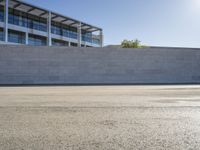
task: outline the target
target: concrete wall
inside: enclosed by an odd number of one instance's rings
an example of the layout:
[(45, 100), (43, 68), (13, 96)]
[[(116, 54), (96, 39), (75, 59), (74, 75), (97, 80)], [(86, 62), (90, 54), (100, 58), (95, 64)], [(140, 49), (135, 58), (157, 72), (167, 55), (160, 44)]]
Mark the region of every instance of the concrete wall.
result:
[(174, 83), (200, 83), (200, 49), (190, 49), (168, 48), (123, 49), (102, 48), (77, 48), (55, 47), (37, 47), (0, 45), (0, 85), (7, 84), (138, 84), (143, 83), (147, 84)]

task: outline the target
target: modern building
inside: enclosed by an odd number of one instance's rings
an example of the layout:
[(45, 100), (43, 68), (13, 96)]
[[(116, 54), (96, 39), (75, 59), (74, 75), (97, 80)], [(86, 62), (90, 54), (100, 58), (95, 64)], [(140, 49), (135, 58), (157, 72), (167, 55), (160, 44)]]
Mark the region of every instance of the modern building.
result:
[(78, 20), (44, 9), (25, 2), (20, 0), (0, 0), (0, 44), (20, 44), (40, 46), (46, 45), (51, 46), (72, 46), (77, 47), (75, 46), (82, 47), (103, 47), (103, 30), (100, 28)]

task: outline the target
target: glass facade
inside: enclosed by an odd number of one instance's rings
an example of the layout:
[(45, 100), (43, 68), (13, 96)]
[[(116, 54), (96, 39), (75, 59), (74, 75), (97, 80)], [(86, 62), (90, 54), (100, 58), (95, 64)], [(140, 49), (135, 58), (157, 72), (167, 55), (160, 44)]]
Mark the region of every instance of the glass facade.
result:
[(71, 46), (73, 47), (77, 47), (79, 45), (77, 43), (73, 43), (72, 41)]
[(69, 43), (68, 42), (55, 39), (52, 39), (52, 45), (55, 46), (68, 46)]
[(4, 7), (2, 6), (0, 6), (0, 21), (3, 22), (4, 20)]
[(8, 33), (8, 41), (14, 43), (25, 44), (25, 33), (12, 30), (9, 30)]
[[(46, 19), (33, 15), (14, 9), (9, 8), (9, 12), (8, 23), (11, 24), (28, 28), (33, 29), (40, 31), (47, 32), (47, 19)], [(59, 35), (65, 37), (74, 39), (78, 39), (78, 37), (77, 28), (75, 27), (69, 26), (58, 22), (52, 21), (52, 25), (51, 32), (53, 34)], [(99, 45), (100, 44), (100, 40), (98, 39), (94, 39), (91, 32), (87, 32), (83, 30), (82, 31), (82, 41)], [(18, 33), (14, 32), (10, 32), (9, 38), (9, 42), (10, 41), (17, 43), (25, 43), (24, 37), (19, 31)], [(46, 40), (40, 38), (35, 40), (31, 38), (30, 39), (30, 45), (33, 45), (34, 43), (37, 45), (43, 45), (47, 43)], [(0, 6), (0, 22), (3, 22), (4, 20), (4, 7), (2, 6)], [(3, 31), (1, 29), (0, 34), (0, 40), (4, 39)], [(58, 42), (54, 42), (55, 45), (60, 43), (62, 45), (63, 43)]]
[(47, 32), (47, 20), (40, 17), (34, 16), (17, 10), (11, 9), (9, 9), (9, 17), (8, 22), (11, 24), (17, 25), (19, 26), (26, 27), (28, 28), (37, 30)]
[(47, 38), (45, 37), (39, 36), (37, 35), (29, 34), (29, 38), (28, 41), (29, 45), (36, 46), (43, 46), (47, 45)]
[(98, 39), (94, 39), (93, 37), (92, 42), (94, 44), (100, 45), (98, 44), (100, 44), (100, 40)]
[(64, 25), (60, 23), (58, 23), (53, 21), (52, 24), (51, 33), (58, 35), (59, 35), (70, 38), (75, 39), (79, 38), (78, 37), (77, 30), (77, 28), (68, 26), (66, 25)]
[(93, 36), (91, 32), (86, 32), (85, 34), (83, 30), (82, 32), (82, 41), (95, 44), (99, 45), (100, 44), (100, 40), (98, 39), (93, 38), (92, 36)]
[(4, 39), (4, 33), (2, 28), (0, 28), (0, 41), (3, 41)]
[(82, 41), (92, 43), (92, 33), (84, 33), (84, 31), (82, 31)]

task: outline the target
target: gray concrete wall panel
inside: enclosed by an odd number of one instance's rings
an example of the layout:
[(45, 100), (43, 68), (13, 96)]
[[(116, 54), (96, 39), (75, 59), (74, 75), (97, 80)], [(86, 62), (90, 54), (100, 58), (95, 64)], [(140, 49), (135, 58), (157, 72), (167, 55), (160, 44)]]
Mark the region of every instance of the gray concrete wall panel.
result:
[(0, 45), (0, 85), (19, 84), (163, 84), (177, 84), (175, 83), (184, 84), (194, 83), (196, 84), (200, 83), (200, 49), (174, 48), (155, 48), (133, 49), (97, 48), (48, 47), (17, 46), (13, 45)]

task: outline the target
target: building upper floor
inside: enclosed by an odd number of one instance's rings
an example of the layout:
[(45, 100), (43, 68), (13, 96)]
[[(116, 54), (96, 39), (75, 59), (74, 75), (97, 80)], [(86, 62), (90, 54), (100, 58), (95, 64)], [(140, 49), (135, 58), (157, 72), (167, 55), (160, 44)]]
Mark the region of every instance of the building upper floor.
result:
[[(84, 43), (88, 43), (88, 45), (93, 45), (99, 47), (103, 46), (103, 33), (101, 28), (76, 20), (66, 16), (61, 15), (57, 13), (26, 3), (18, 0), (0, 0), (0, 22), (5, 23), (4, 27), (7, 26), (3, 31), (7, 29), (9, 24), (29, 29), (36, 30), (42, 32), (44, 32), (44, 35), (47, 35), (48, 41), (50, 40), (49, 45), (53, 44), (52, 43), (52, 36), (55, 35), (68, 38), (68, 39), (77, 40), (77, 45), (81, 45), (84, 41)], [(6, 9), (6, 1), (7, 1), (7, 8), (9, 9)], [(18, 28), (17, 31), (19, 30)]]

